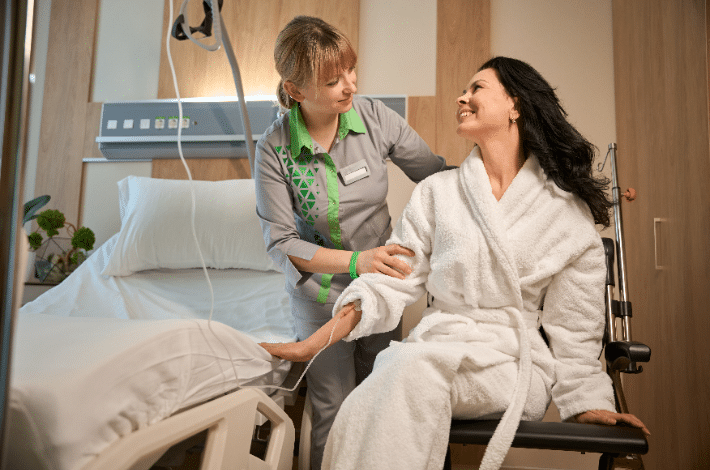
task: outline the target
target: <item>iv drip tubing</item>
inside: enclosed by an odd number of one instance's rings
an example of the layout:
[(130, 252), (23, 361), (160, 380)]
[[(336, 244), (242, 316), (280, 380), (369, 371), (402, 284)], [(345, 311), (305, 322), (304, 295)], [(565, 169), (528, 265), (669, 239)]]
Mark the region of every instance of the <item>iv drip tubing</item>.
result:
[[(316, 357), (331, 344), (339, 319), (334, 324), (327, 343), (312, 358), (293, 387), (289, 389), (274, 385), (251, 386), (240, 384), (234, 360), (229, 350), (212, 328), (211, 324), (214, 308), (214, 291), (198, 239), (195, 225), (196, 199), (192, 175), (184, 157), (182, 147), (182, 131), (183, 109), (174, 65), (171, 54), (170, 43), (171, 31), (168, 30), (166, 38), (166, 49), (178, 106), (178, 112), (179, 116), (177, 137), (178, 153), (185, 169), (190, 183), (191, 197), (191, 227), (194, 240), (209, 289), (211, 302), (208, 320), (208, 328), (227, 353), (233, 370), (237, 386), (244, 388), (265, 388), (292, 392), (297, 388)], [(186, 34), (191, 40), (207, 50), (216, 51), (223, 41), (225, 48), (233, 73), (239, 101), (242, 109), (242, 115), (250, 161), (250, 168), (253, 172), (254, 143), (250, 137), (251, 132), (238, 65), (230, 44), (219, 9), (214, 6), (215, 0), (210, 2), (212, 8), (215, 27), (215, 35), (216, 43), (207, 48), (189, 34), (189, 27), (183, 23), (183, 28)], [(170, 19), (174, 14), (172, 0), (170, 3)], [(189, 0), (184, 1), (181, 13), (185, 19), (184, 8)]]

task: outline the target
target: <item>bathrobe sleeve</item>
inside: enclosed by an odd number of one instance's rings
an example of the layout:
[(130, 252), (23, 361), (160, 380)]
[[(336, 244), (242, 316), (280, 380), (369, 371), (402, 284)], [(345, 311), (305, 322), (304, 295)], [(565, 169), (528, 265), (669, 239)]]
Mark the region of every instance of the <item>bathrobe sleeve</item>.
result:
[(398, 244), (414, 251), (415, 257), (398, 256), (412, 267), (412, 273), (402, 280), (378, 273), (364, 274), (350, 284), (336, 301), (333, 314), (349, 303), (360, 300), (362, 311), (361, 321), (344, 340), (349, 341), (365, 336), (393, 330), (398, 324), (405, 307), (415, 302), (426, 292), (425, 283), (430, 269), (429, 260), (431, 253), (431, 245), (434, 213), (431, 186), (425, 181), (416, 187), (387, 244)]
[(599, 358), (602, 348), (602, 338), (605, 326), (604, 305), (604, 286), (606, 270), (601, 240), (595, 232), (591, 242), (586, 244), (581, 251), (561, 272), (554, 276), (546, 294), (541, 322), (550, 343), (550, 349), (556, 361), (556, 381), (552, 389), (552, 397), (560, 412), (561, 419), (565, 420), (579, 413), (595, 409), (615, 411), (611, 380), (603, 370)]

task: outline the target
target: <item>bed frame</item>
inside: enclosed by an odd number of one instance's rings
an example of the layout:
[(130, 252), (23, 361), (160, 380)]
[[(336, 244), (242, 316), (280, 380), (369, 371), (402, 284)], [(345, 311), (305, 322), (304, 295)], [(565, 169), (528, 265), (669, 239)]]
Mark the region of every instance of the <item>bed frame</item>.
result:
[[(113, 444), (82, 470), (148, 470), (170, 447), (203, 431), (207, 431), (207, 438), (200, 469), (211, 469), (288, 470), (292, 469), (295, 434), (293, 423), (283, 410), (263, 392), (257, 389), (243, 389), (182, 412), (132, 433)], [(269, 442), (264, 460), (250, 454), (250, 446), (254, 429), (260, 417), (259, 413), (272, 422)]]

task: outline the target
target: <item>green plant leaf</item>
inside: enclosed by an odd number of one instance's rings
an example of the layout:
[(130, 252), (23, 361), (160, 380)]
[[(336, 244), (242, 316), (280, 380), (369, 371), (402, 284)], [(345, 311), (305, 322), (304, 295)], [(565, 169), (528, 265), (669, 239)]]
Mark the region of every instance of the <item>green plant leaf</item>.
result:
[(58, 230), (64, 227), (65, 221), (65, 216), (61, 211), (57, 210), (48, 209), (38, 214), (37, 219), (38, 226), (46, 231), (48, 238), (58, 234)]
[(27, 222), (36, 218), (37, 218), (36, 212), (50, 201), (51, 197), (48, 195), (43, 195), (29, 201), (24, 204), (24, 208), (23, 225)]
[(74, 234), (71, 240), (71, 243), (74, 248), (80, 248), (89, 251), (92, 249), (96, 239), (93, 231), (87, 227), (80, 227)]
[(81, 264), (87, 259), (86, 254), (82, 251), (76, 251), (70, 258), (70, 265), (72, 265), (76, 267)]
[(36, 250), (41, 246), (43, 239), (42, 235), (38, 232), (34, 232), (28, 236), (28, 240), (30, 245), (31, 250)]

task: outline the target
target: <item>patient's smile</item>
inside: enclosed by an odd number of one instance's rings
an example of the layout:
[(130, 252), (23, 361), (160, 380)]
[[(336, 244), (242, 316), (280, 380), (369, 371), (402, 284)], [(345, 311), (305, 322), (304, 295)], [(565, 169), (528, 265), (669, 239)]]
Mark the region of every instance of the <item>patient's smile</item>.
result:
[(475, 114), (473, 111), (469, 110), (460, 110), (458, 113), (458, 119), (459, 123), (463, 122), (463, 120), (472, 115)]

